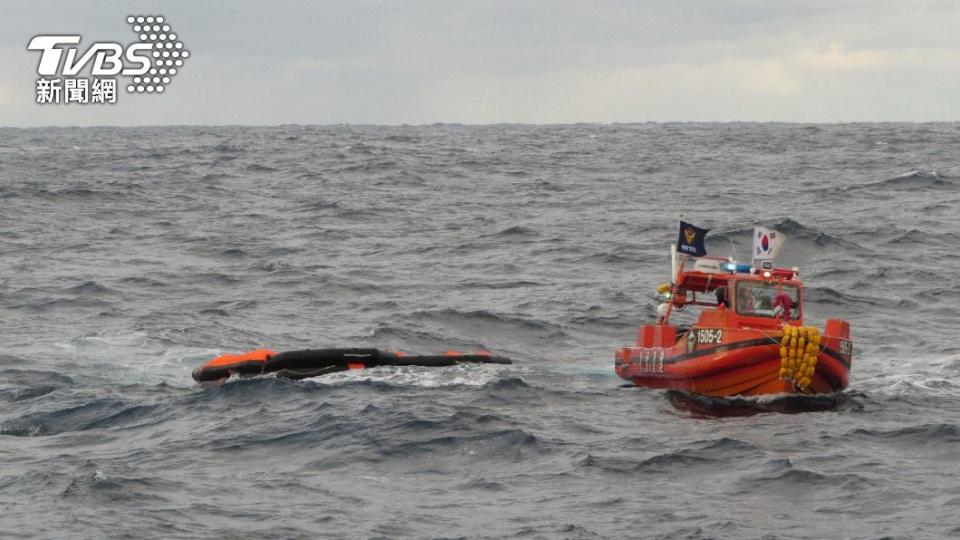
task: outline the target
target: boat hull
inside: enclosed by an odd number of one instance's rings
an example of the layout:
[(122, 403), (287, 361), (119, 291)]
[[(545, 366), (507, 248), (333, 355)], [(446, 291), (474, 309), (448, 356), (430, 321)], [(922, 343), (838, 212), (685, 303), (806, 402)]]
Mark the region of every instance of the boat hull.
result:
[(708, 329), (707, 337), (716, 336), (715, 343), (698, 342), (695, 337), (701, 329), (693, 328), (668, 347), (642, 346), (622, 348), (615, 353), (615, 369), (618, 376), (642, 387), (679, 390), (712, 396), (763, 395), (799, 392), (811, 394), (833, 393), (846, 388), (849, 378), (851, 348), (848, 341), (837, 336), (824, 335), (819, 348), (815, 370), (807, 387), (799, 389), (793, 381), (781, 377), (782, 364), (780, 346), (783, 332), (745, 329)]

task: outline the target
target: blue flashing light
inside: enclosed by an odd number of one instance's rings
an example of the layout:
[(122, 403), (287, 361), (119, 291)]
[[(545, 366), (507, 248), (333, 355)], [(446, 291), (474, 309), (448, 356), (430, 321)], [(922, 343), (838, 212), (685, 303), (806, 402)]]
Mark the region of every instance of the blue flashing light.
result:
[(740, 264), (732, 262), (728, 262), (723, 265), (724, 269), (732, 273), (751, 273), (752, 269), (751, 265), (745, 264)]

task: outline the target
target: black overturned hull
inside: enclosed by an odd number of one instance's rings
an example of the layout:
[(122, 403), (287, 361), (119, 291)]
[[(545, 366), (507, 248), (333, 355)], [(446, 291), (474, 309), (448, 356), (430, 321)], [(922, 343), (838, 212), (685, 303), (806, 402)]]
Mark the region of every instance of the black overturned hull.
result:
[(193, 371), (192, 376), (198, 382), (202, 383), (223, 380), (233, 375), (250, 376), (269, 374), (294, 379), (314, 377), (351, 369), (362, 369), (383, 366), (417, 366), (440, 367), (466, 363), (487, 364), (513, 364), (509, 358), (485, 353), (449, 353), (441, 355), (410, 355), (372, 348), (335, 348), (290, 351), (273, 354), (266, 352), (253, 357), (249, 355), (232, 357), (228, 355), (214, 359)]

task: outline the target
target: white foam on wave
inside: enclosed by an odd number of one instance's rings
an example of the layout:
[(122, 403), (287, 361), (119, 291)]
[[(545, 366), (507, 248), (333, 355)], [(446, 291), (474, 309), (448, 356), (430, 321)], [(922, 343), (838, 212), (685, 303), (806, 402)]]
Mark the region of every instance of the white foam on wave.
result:
[(219, 349), (204, 348), (175, 345), (142, 331), (111, 335), (84, 335), (73, 337), (68, 341), (55, 344), (55, 348), (73, 361), (81, 363), (84, 370), (102, 366), (101, 373), (108, 378), (115, 378), (116, 384), (166, 384), (178, 387), (191, 387), (195, 384), (190, 374), (194, 368), (222, 353)]
[(616, 373), (613, 360), (608, 361), (584, 363), (570, 363), (549, 365), (543, 368), (547, 372), (563, 375), (567, 375), (576, 377), (583, 376), (618, 379)]
[(865, 392), (892, 396), (907, 395), (940, 396), (950, 395), (955, 397), (960, 391), (960, 386), (956, 381), (956, 373), (960, 367), (960, 355), (904, 356), (873, 357), (859, 361), (862, 363), (868, 361), (872, 364), (870, 370), (858, 370), (856, 359), (851, 374), (851, 387)]
[(945, 396), (956, 396), (960, 390), (956, 383), (949, 379), (914, 373), (901, 373), (877, 376), (864, 380), (856, 381), (854, 388), (868, 393), (897, 396), (904, 395)]
[(310, 379), (308, 381), (326, 385), (337, 385), (356, 382), (381, 382), (393, 385), (412, 386), (429, 388), (463, 386), (471, 386), (480, 387), (504, 377), (504, 373), (510, 366), (487, 364), (460, 364), (455, 366), (439, 367), (409, 366), (384, 366), (366, 369), (344, 371)]

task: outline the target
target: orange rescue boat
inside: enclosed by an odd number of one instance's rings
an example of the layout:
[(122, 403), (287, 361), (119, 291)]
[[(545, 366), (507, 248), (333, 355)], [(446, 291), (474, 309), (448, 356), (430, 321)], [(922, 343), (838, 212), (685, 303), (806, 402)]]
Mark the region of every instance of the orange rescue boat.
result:
[[(717, 257), (692, 257), (673, 254), (676, 266), (674, 283), (663, 293), (664, 301), (657, 322), (639, 327), (636, 345), (616, 350), (615, 369), (618, 376), (642, 387), (680, 390), (717, 397), (766, 395), (787, 393), (824, 394), (837, 392), (847, 387), (852, 356), (849, 322), (837, 319), (827, 320), (824, 332), (803, 323), (803, 286), (797, 269), (776, 268), (767, 260), (758, 268)], [(702, 308), (698, 318), (688, 329), (669, 324), (671, 312), (690, 306)]]

